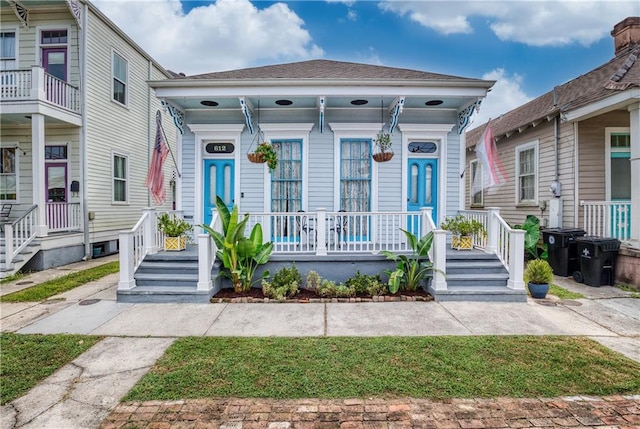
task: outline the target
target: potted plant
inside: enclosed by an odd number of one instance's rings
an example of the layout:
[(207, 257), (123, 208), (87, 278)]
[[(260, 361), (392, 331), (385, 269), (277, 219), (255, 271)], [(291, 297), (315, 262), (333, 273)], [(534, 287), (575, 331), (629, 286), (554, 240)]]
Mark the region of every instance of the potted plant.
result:
[(255, 163), (266, 163), (271, 172), (275, 170), (278, 161), (276, 152), (273, 146), (268, 142), (261, 142), (257, 147), (255, 151), (247, 154), (249, 161)]
[(373, 159), (377, 162), (385, 162), (391, 160), (394, 154), (391, 148), (392, 144), (391, 137), (392, 136), (388, 133), (381, 132), (379, 132), (374, 140), (374, 143), (378, 151), (373, 154)]
[(165, 234), (164, 245), (165, 251), (180, 251), (186, 249), (187, 240), (188, 238), (186, 234), (192, 230), (192, 225), (175, 214), (171, 215), (164, 213), (158, 218), (158, 229)]
[(463, 250), (471, 250), (473, 247), (473, 237), (480, 234), (485, 235), (486, 232), (482, 223), (474, 219), (469, 219), (460, 214), (453, 217), (449, 217), (440, 225), (441, 229), (450, 231), (453, 235), (451, 243), (452, 249)]
[(549, 285), (553, 279), (553, 271), (550, 265), (546, 260), (540, 259), (536, 259), (528, 262), (524, 272), (524, 278), (527, 283), (529, 291), (532, 297), (541, 299), (546, 297), (546, 295), (549, 289)]

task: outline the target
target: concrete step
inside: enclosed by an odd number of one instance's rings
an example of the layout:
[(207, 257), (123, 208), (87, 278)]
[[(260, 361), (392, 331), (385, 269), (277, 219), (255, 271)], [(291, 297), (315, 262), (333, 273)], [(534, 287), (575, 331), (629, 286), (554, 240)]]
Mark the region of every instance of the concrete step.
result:
[(189, 287), (153, 286), (138, 286), (130, 290), (117, 290), (117, 301), (128, 303), (209, 303), (213, 292), (211, 291), (198, 291), (195, 286)]
[(196, 287), (198, 280), (198, 274), (185, 274), (169, 275), (165, 273), (136, 273), (134, 276), (137, 286), (172, 287)]
[(484, 260), (480, 261), (476, 260), (469, 260), (467, 261), (447, 261), (446, 266), (447, 274), (458, 273), (501, 273), (506, 272), (506, 270), (502, 263), (498, 260)]
[(506, 286), (509, 277), (508, 273), (483, 273), (463, 274), (447, 273), (446, 277), (448, 287), (458, 287), (477, 288), (489, 286), (496, 287)]
[(516, 291), (505, 286), (500, 288), (496, 287), (489, 288), (485, 287), (473, 288), (461, 288), (453, 286), (448, 286), (448, 290), (436, 293), (435, 298), (436, 301), (464, 301), (487, 302), (527, 302), (527, 295), (525, 291)]
[(148, 261), (145, 259), (137, 269), (136, 274), (186, 274), (198, 274), (198, 261)]

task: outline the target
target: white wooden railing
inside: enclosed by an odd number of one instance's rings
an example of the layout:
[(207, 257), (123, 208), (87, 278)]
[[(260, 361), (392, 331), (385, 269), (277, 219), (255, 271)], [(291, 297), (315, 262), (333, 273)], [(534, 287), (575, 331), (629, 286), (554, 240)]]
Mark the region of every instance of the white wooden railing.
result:
[(588, 236), (611, 237), (624, 241), (630, 239), (631, 225), (631, 201), (581, 201), (580, 204), (583, 208), (583, 228)]
[(135, 287), (134, 273), (147, 254), (155, 253), (163, 246), (164, 234), (158, 231), (157, 222), (157, 214), (154, 208), (145, 208), (141, 217), (133, 228), (127, 231), (121, 231), (119, 235), (119, 242), (120, 278), (118, 286), (118, 290), (128, 290)]
[[(212, 289), (212, 270), (216, 257), (217, 248), (213, 239), (209, 234), (204, 233), (197, 236), (198, 248), (198, 277), (197, 290), (206, 291)], [(222, 221), (219, 214), (216, 209), (212, 209), (212, 219), (209, 227), (219, 232), (223, 232)]]
[(485, 211), (475, 211), (473, 210), (460, 212), (465, 218), (474, 219), (482, 223), (486, 231), (486, 237), (474, 240), (474, 246), (487, 252), (496, 254), (509, 273), (508, 287), (519, 290), (524, 289), (525, 284), (523, 280), (524, 266), (524, 240), (525, 230), (511, 228), (508, 224), (501, 216), (498, 208), (490, 208)]
[(45, 72), (43, 68), (38, 66), (34, 66), (30, 69), (20, 70), (6, 70), (0, 71), (0, 101), (38, 100), (46, 101), (66, 109), (75, 113), (80, 113), (80, 92), (78, 88)]
[(37, 205), (33, 205), (22, 215), (10, 224), (5, 225), (5, 250), (6, 258), (5, 265), (6, 269), (11, 270), (14, 258), (36, 237), (37, 213)]
[(67, 231), (80, 230), (82, 227), (82, 216), (80, 203), (52, 202), (46, 202), (46, 211), (48, 231), (51, 232)]

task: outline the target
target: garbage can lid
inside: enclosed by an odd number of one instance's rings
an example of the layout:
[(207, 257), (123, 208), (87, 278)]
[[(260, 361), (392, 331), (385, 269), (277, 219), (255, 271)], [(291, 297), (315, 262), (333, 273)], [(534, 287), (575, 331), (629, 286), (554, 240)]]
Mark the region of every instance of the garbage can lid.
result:
[(576, 238), (576, 241), (583, 244), (587, 243), (592, 245), (597, 246), (603, 251), (615, 251), (619, 250), (621, 242), (618, 239), (609, 237), (589, 236), (585, 236)]

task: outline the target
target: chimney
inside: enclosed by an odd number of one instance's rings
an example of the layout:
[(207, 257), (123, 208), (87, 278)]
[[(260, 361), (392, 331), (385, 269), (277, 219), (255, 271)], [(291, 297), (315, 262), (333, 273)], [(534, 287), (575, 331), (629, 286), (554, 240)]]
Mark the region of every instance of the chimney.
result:
[(615, 25), (611, 33), (614, 39), (615, 56), (616, 56), (622, 52), (627, 50), (640, 43), (640, 17), (629, 17)]

